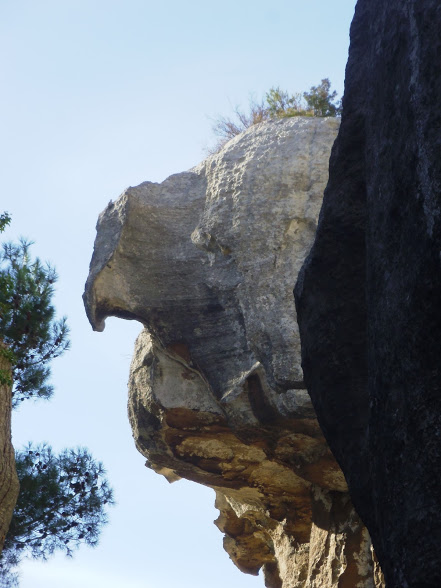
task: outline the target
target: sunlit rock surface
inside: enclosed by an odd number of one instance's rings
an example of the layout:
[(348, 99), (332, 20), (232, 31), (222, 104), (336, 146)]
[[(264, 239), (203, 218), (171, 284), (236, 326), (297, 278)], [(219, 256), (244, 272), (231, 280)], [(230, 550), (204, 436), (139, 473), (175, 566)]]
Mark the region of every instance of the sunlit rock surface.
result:
[(136, 445), (148, 459), (147, 465), (173, 482), (181, 477), (215, 488), (220, 515), (215, 524), (225, 533), (224, 547), (242, 571), (256, 575), (262, 567), (268, 588), (332, 587), (374, 587), (374, 566), (369, 536), (351, 505), (344, 477), (325, 442), (303, 382), (298, 333), (292, 290), (299, 270), (313, 240), (327, 176), (330, 151), (340, 123), (337, 119), (294, 118), (255, 126), (227, 144), (222, 151), (188, 172), (174, 175), (160, 184), (146, 182), (127, 191), (114, 203), (101, 214), (84, 302), (93, 328), (102, 331), (107, 315), (140, 320), (146, 327), (137, 340), (130, 376), (129, 413)]
[(441, 67), (441, 6), (439, 0), (358, 0), (351, 32), (351, 43), (347, 68), (341, 127), (330, 162), (330, 174), (315, 245), (296, 287), (305, 379), (325, 435), (346, 476), (354, 504), (369, 530), (389, 587), (435, 588), (441, 586), (441, 171)]

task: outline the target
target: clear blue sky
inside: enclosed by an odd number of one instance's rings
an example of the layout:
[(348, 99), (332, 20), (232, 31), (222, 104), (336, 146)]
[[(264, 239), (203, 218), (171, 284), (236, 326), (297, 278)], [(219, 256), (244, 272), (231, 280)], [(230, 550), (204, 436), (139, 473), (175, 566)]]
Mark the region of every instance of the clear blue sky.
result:
[(233, 105), (245, 107), (252, 92), (258, 99), (273, 85), (293, 92), (306, 90), (327, 76), (341, 96), (355, 0), (295, 0), (272, 3), (255, 0), (224, 0), (220, 2), (163, 0), (155, 3), (145, 0), (0, 0), (0, 157), (2, 189), (0, 211), (9, 211), (14, 221), (4, 238), (14, 239), (21, 234), (35, 241), (34, 254), (54, 264), (60, 274), (55, 303), (60, 314), (67, 314), (72, 331), (72, 350), (53, 364), (54, 399), (49, 403), (29, 403), (13, 416), (13, 442), (18, 448), (29, 440), (50, 442), (57, 450), (67, 446), (85, 445), (105, 464), (118, 501), (97, 549), (82, 548), (71, 561), (59, 556), (46, 563), (23, 564), (21, 588), (122, 588), (222, 588), (263, 587), (263, 580), (239, 573), (222, 549), (222, 535), (211, 522), (217, 517), (212, 491), (184, 481), (171, 485), (148, 469), (134, 447), (126, 413), (126, 386), (130, 359), (139, 324), (109, 319), (104, 334), (92, 333), (84, 314), (81, 297), (92, 251), (98, 213), (129, 185), (165, 179), (168, 175), (188, 169), (205, 157), (204, 149), (212, 142), (210, 117), (230, 113)]

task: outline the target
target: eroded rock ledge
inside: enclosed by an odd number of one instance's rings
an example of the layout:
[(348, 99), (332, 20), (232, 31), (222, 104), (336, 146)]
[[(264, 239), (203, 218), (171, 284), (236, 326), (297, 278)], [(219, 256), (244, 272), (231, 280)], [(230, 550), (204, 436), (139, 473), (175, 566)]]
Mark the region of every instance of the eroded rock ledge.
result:
[(323, 437), (303, 383), (298, 332), (292, 293), (297, 274), (313, 240), (327, 176), (329, 154), (339, 126), (338, 120), (296, 118), (252, 127), (191, 171), (172, 176), (159, 185), (147, 182), (128, 190), (100, 216), (85, 298), (89, 318), (95, 330), (103, 330), (106, 316), (114, 315), (143, 322), (145, 329), (137, 340), (130, 376), (129, 414), (137, 449), (148, 458), (147, 465), (173, 481), (181, 477), (215, 488), (220, 515), (215, 524), (225, 533), (224, 547), (242, 571), (255, 575), (263, 567), (267, 587), (273, 588), (382, 586), (375, 577), (370, 538), (352, 507), (344, 478)]

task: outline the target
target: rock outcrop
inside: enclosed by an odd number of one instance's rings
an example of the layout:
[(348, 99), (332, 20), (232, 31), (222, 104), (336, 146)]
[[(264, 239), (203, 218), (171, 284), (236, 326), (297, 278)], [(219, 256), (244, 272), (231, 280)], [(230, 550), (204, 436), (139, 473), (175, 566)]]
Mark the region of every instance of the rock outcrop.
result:
[(370, 532), (388, 587), (441, 587), (441, 271), (440, 262), (441, 240), (441, 144), (440, 104), (441, 7), (438, 0), (359, 0), (352, 26), (341, 127), (331, 157), (329, 178), (315, 244), (298, 282), (296, 292), (306, 384), (325, 435), (346, 476), (354, 503)]
[(0, 341), (0, 373), (1, 377), (0, 384), (0, 553), (1, 553), (17, 499), (19, 490), (19, 484), (16, 472), (14, 450), (11, 441), (11, 386), (9, 382), (11, 375), (10, 363), (7, 358), (1, 354), (1, 350), (5, 348)]
[(329, 153), (339, 126), (339, 120), (296, 118), (252, 127), (191, 171), (172, 176), (160, 184), (146, 182), (125, 192), (116, 203), (110, 203), (99, 219), (94, 253), (85, 295), (86, 311), (95, 330), (102, 330), (107, 315), (139, 320), (146, 326), (136, 343), (129, 384), (129, 413), (136, 445), (148, 459), (147, 465), (173, 481), (182, 477), (215, 488), (220, 515), (215, 524), (225, 533), (224, 547), (242, 571), (256, 575), (262, 567), (268, 588), (374, 587), (374, 563), (369, 535), (352, 507), (343, 475), (324, 440), (303, 382), (298, 334), (292, 290), (299, 270), (313, 240), (328, 172)]

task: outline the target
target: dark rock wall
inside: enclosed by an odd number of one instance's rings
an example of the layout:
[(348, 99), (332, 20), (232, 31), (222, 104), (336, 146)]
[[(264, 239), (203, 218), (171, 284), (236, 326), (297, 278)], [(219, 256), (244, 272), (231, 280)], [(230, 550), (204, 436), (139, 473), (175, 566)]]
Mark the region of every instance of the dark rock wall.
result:
[(329, 178), (315, 243), (296, 285), (296, 302), (301, 335), (304, 374), (322, 429), (347, 478), (354, 504), (368, 528), (389, 587), (441, 587), (441, 303), (441, 226), (440, 209), (441, 153), (441, 3), (437, 0), (359, 0), (351, 30), (351, 42), (340, 132), (332, 152)]

